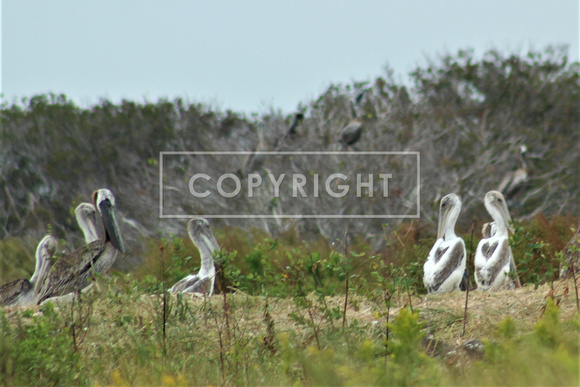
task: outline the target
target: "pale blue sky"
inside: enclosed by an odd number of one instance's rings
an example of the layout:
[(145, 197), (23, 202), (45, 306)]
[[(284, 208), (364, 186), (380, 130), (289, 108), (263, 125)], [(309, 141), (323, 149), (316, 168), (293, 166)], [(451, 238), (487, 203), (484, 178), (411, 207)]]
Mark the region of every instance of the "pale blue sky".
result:
[(123, 98), (155, 101), (161, 97), (179, 97), (244, 112), (265, 112), (270, 106), (291, 113), (300, 102), (307, 102), (316, 97), (331, 83), (371, 80), (384, 73), (383, 68), (388, 63), (402, 81), (416, 65), (426, 63), (425, 58), (471, 46), (479, 54), (492, 47), (508, 51), (525, 52), (530, 45), (539, 49), (548, 44), (569, 44), (571, 59), (578, 60), (579, 20), (578, 0), (464, 0), (346, 1), (340, 0), (270, 1), (246, 0), (240, 1), (112, 0), (90, 1), (66, 0), (43, 1), (2, 0), (2, 90), (6, 101), (45, 92), (64, 93), (85, 107), (104, 97), (116, 102)]

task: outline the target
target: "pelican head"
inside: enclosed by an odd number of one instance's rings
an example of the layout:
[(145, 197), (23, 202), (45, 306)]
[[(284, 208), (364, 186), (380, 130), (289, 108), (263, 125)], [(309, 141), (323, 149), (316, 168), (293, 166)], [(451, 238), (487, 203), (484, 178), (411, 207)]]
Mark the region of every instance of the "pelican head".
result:
[(497, 191), (489, 191), (485, 196), (484, 201), (484, 205), (496, 224), (497, 232), (503, 232), (505, 228), (505, 232), (507, 235), (507, 229), (509, 224), (512, 220), (504, 197), (502, 193)]
[(85, 242), (88, 244), (94, 241), (101, 239), (97, 230), (96, 211), (95, 207), (89, 203), (81, 203), (75, 210), (75, 214), (77, 222), (83, 233), (85, 238)]
[(106, 240), (108, 239), (116, 249), (124, 253), (125, 249), (124, 245), (115, 216), (115, 209), (116, 205), (114, 196), (110, 190), (106, 189), (99, 189), (93, 193), (93, 201), (97, 210), (103, 219), (103, 223), (105, 228)]
[(42, 281), (44, 277), (43, 275), (47, 270), (50, 264), (50, 260), (56, 252), (58, 247), (57, 240), (53, 236), (49, 234), (44, 237), (38, 245), (36, 251), (36, 266), (35, 271), (32, 276), (30, 280), (31, 283), (36, 284)]
[(439, 217), (438, 230), (438, 234), (437, 239), (443, 238), (450, 227), (453, 229), (458, 216), (462, 206), (461, 197), (458, 195), (453, 193), (445, 196), (441, 199), (440, 206)]
[(212, 232), (209, 224), (207, 220), (203, 218), (194, 218), (189, 221), (187, 228), (189, 236), (199, 250), (202, 256), (211, 256), (215, 250), (219, 250), (219, 246)]
[(25, 306), (35, 304), (41, 299), (47, 290), (49, 283), (47, 279), (50, 273), (51, 264), (51, 260), (57, 250), (58, 246), (57, 240), (51, 235), (46, 235), (38, 245), (36, 252), (36, 269), (30, 281), (33, 287), (32, 292), (21, 296), (20, 304)]

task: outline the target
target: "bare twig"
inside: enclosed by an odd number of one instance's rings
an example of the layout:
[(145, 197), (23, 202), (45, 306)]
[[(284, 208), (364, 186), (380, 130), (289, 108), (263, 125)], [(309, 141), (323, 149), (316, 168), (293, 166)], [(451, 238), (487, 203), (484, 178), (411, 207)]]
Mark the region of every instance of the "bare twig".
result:
[[(466, 289), (466, 296), (464, 313), (463, 326), (462, 331), (460, 336), (463, 337), (465, 333), (466, 323), (467, 319), (468, 301), (469, 294), (470, 288), (469, 271), (467, 269), (467, 264), (464, 274), (467, 274)], [(468, 262), (471, 262), (473, 249), (473, 235), (478, 223), (477, 220), (473, 220), (470, 231), (471, 233), (469, 258)]]
[(343, 313), (342, 329), (344, 330), (346, 321), (346, 317), (348, 301), (349, 287), (349, 281), (350, 273), (348, 268), (349, 260), (349, 253), (350, 255), (348, 240), (348, 226), (344, 234), (344, 238), (345, 262), (346, 269), (345, 272), (346, 277), (345, 290), (345, 295)]
[(159, 249), (160, 250), (161, 270), (161, 276), (162, 284), (161, 282), (162, 300), (162, 332), (163, 350), (164, 356), (166, 353), (166, 333), (167, 311), (167, 300), (165, 288), (165, 280), (164, 257), (164, 247), (162, 244)]

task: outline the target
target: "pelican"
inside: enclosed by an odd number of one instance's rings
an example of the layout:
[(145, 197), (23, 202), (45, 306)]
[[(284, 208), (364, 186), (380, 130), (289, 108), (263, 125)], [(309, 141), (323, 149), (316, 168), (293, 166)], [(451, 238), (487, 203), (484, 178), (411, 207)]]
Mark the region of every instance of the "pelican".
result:
[(36, 304), (41, 294), (41, 289), (50, 268), (50, 261), (57, 249), (57, 240), (51, 235), (46, 235), (37, 246), (36, 253), (36, 268), (30, 280), (25, 279), (21, 279), (13, 281), (0, 287), (0, 305), (21, 305), (26, 306)]
[(454, 228), (460, 212), (462, 204), (460, 196), (455, 194), (450, 194), (442, 198), (440, 205), (438, 232), (438, 238), (435, 244), (431, 250), (428, 258), (424, 265), (424, 284), (430, 294), (450, 292), (459, 289), (466, 267), (466, 248), (463, 240), (455, 234)]
[[(75, 216), (78, 224), (84, 236), (86, 246), (93, 242), (103, 239), (104, 231), (99, 229), (97, 218), (97, 212), (93, 204), (87, 203), (81, 203), (75, 210)], [(76, 294), (72, 292), (65, 295), (59, 296), (49, 296), (50, 298), (43, 297), (42, 304), (48, 301), (55, 302), (71, 302), (74, 298)], [(81, 290), (84, 292), (88, 291), (93, 286), (93, 282)]]
[(522, 185), (528, 177), (527, 168), (525, 160), (525, 154), (528, 148), (524, 145), (520, 146), (519, 158), (520, 168), (515, 171), (510, 172), (506, 174), (498, 186), (497, 191), (501, 192), (508, 198), (514, 194)]
[(216, 272), (212, 256), (215, 251), (219, 250), (219, 246), (211, 230), (208, 221), (202, 218), (195, 218), (190, 220), (187, 227), (189, 236), (198, 249), (201, 257), (201, 268), (197, 274), (191, 274), (179, 281), (168, 290), (172, 293), (204, 293), (211, 297), (213, 293)]
[[(515, 261), (512, 254), (508, 241), (508, 226), (511, 219), (504, 197), (499, 191), (490, 191), (485, 196), (484, 203), (487, 210), (493, 219), (495, 224), (496, 232), (488, 237), (481, 240), (478, 244), (474, 260), (475, 272), (475, 280), (480, 290), (495, 290), (505, 285), (509, 288), (515, 287), (514, 281), (509, 277), (508, 272), (516, 273)], [(516, 281), (519, 285), (519, 280), (516, 276)], [(492, 227), (490, 224), (490, 232)]]
[[(100, 189), (93, 193), (93, 201), (104, 226), (104, 238), (95, 240), (65, 256), (60, 257), (54, 264), (48, 276), (45, 290), (40, 302), (50, 297), (60, 296), (83, 289), (89, 285), (95, 273), (104, 273), (112, 266), (119, 251), (124, 254), (125, 248), (119, 230), (115, 215), (116, 202), (111, 190), (105, 189)], [(83, 230), (86, 240), (90, 240), (92, 234), (98, 235), (95, 226), (93, 231), (86, 232), (92, 228), (88, 225), (87, 230)]]
[(351, 108), (351, 112), (353, 119), (342, 129), (341, 134), (341, 142), (344, 147), (347, 147), (353, 145), (360, 140), (362, 134), (363, 126), (362, 119), (358, 118), (354, 102), (351, 99), (350, 104)]

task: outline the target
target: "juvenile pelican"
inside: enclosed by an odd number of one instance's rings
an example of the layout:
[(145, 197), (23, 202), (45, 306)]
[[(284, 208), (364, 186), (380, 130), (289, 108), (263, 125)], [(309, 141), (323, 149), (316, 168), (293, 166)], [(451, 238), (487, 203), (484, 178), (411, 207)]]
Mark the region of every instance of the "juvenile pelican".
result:
[(464, 241), (455, 234), (454, 228), (462, 207), (461, 198), (455, 194), (450, 194), (442, 198), (440, 205), (438, 232), (438, 238), (435, 244), (431, 250), (428, 258), (424, 265), (424, 284), (430, 294), (450, 292), (454, 290), (458, 290), (464, 274), (466, 265), (466, 251)]
[[(125, 252), (124, 244), (118, 226), (115, 215), (115, 198), (109, 189), (100, 189), (93, 193), (93, 201), (102, 221), (105, 230), (104, 238), (95, 240), (65, 256), (60, 257), (54, 264), (48, 276), (45, 292), (41, 300), (48, 298), (62, 295), (81, 290), (89, 285), (95, 273), (104, 273), (112, 266), (116, 258), (118, 251)], [(89, 227), (84, 231), (86, 240), (92, 238), (92, 232), (86, 233)], [(96, 229), (94, 234), (98, 236)]]
[[(508, 226), (511, 219), (504, 197), (499, 191), (491, 191), (486, 194), (484, 201), (485, 206), (488, 212), (494, 220), (496, 231), (494, 235), (490, 233), (490, 237), (482, 239), (479, 243), (476, 252), (474, 261), (475, 271), (475, 279), (479, 290), (495, 290), (505, 285), (509, 288), (515, 287), (514, 281), (509, 277), (508, 273), (516, 273), (515, 261), (513, 257), (511, 249), (508, 242)], [(519, 285), (519, 280), (516, 276), (516, 281)]]
[(41, 290), (49, 270), (51, 262), (50, 261), (57, 249), (57, 240), (51, 235), (46, 235), (37, 246), (36, 253), (36, 268), (30, 280), (25, 279), (21, 279), (13, 281), (0, 287), (0, 305), (33, 305), (37, 303), (41, 294)]
[(212, 256), (215, 250), (219, 250), (219, 246), (212, 232), (208, 222), (202, 218), (195, 218), (190, 220), (187, 227), (190, 238), (199, 250), (201, 261), (201, 268), (197, 274), (191, 274), (179, 281), (168, 290), (172, 293), (204, 293), (211, 297), (213, 293), (216, 271)]

